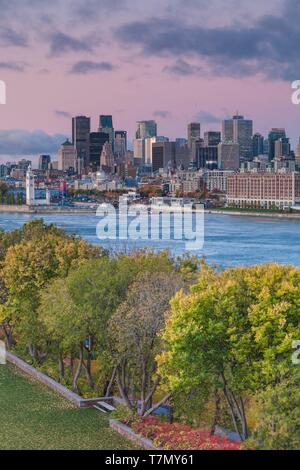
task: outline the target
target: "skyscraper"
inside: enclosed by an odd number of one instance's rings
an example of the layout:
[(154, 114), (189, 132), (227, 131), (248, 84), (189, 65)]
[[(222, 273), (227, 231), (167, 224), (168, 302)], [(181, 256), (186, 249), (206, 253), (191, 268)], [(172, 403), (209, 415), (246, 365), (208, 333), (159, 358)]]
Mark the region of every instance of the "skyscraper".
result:
[(89, 155), (90, 147), (89, 141), (90, 131), (90, 118), (85, 116), (77, 116), (72, 119), (72, 143), (76, 150), (77, 154), (78, 163), (77, 168), (82, 168), (86, 169), (89, 167), (90, 159), (90, 153)]
[(152, 165), (154, 173), (160, 169), (172, 169), (176, 167), (176, 146), (175, 142), (157, 142), (152, 144)]
[(100, 115), (99, 120), (99, 132), (105, 133), (109, 135), (109, 143), (111, 144), (113, 151), (114, 149), (114, 135), (113, 120), (112, 115)]
[(192, 148), (194, 143), (198, 141), (200, 139), (201, 135), (201, 124), (198, 122), (188, 123), (188, 145), (191, 150)]
[(221, 132), (213, 131), (209, 131), (204, 133), (204, 143), (205, 147), (217, 146), (221, 141)]
[(252, 142), (252, 149), (253, 157), (257, 157), (259, 155), (263, 155), (264, 153), (264, 137), (259, 133), (257, 133), (253, 135)]
[(107, 173), (113, 173), (114, 169), (114, 157), (111, 144), (108, 141), (104, 143), (101, 154), (100, 161), (100, 169), (106, 172)]
[(152, 120), (147, 120), (145, 121), (138, 121), (137, 124), (136, 139), (145, 139), (151, 137), (155, 137), (157, 134), (157, 126), (156, 121)]
[(122, 130), (116, 130), (115, 133), (114, 148), (114, 152), (117, 157), (117, 158), (121, 159), (125, 157), (126, 156), (127, 148), (127, 132)]
[(280, 139), (285, 139), (286, 137), (286, 133), (284, 128), (272, 128), (268, 136), (268, 144), (269, 142), (268, 148), (269, 152), (268, 153), (269, 157), (269, 161), (273, 160), (275, 157), (275, 142)]
[(109, 136), (107, 133), (99, 132), (94, 132), (90, 133), (90, 166), (92, 170), (93, 171), (97, 171), (97, 170), (100, 166), (100, 159), (102, 152), (103, 147), (105, 143), (109, 141)]
[(222, 141), (225, 143), (231, 142), (239, 144), (240, 154), (240, 158), (247, 160), (252, 160), (252, 146), (253, 124), (253, 120), (244, 119), (242, 115), (235, 114), (232, 119), (224, 120), (222, 123)]
[(69, 172), (74, 173), (77, 171), (77, 153), (75, 148), (73, 144), (67, 139), (61, 146), (59, 150), (58, 157), (58, 169), (60, 170)]
[(50, 166), (51, 159), (50, 155), (40, 155), (39, 158), (39, 169), (42, 170), (48, 170)]
[(152, 164), (152, 147), (154, 143), (159, 142), (168, 142), (169, 140), (169, 138), (162, 136), (158, 136), (154, 137), (150, 137), (145, 139), (145, 150), (144, 148), (145, 156), (145, 164), (153, 165)]
[(238, 170), (240, 165), (240, 155), (239, 144), (230, 142), (223, 142), (218, 145), (218, 168), (221, 170)]

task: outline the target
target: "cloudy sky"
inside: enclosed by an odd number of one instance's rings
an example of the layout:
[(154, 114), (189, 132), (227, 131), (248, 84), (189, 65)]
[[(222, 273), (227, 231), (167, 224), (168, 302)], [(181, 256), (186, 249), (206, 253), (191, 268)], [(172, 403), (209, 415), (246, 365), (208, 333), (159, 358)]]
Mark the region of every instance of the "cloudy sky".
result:
[(0, 152), (1, 156), (46, 152), (53, 153), (63, 138), (71, 133), (70, 116), (78, 114), (91, 115), (95, 131), (99, 114), (113, 114), (115, 128), (127, 129), (132, 139), (136, 120), (156, 118), (160, 133), (172, 137), (185, 136), (187, 121), (200, 119), (204, 129), (219, 129), (221, 119), (237, 111), (254, 120), (254, 129), (266, 134), (271, 127), (286, 127), (294, 143), (300, 136), (300, 106), (291, 105), (291, 81), (300, 79), (300, 2), (296, 0), (160, 0), (51, 0), (0, 0), (0, 79), (7, 84), (7, 105), (0, 105)]

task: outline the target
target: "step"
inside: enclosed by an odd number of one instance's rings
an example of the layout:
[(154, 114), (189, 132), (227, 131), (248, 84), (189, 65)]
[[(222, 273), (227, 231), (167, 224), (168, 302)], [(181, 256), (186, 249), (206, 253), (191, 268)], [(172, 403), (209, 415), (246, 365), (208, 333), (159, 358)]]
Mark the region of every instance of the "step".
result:
[(111, 412), (116, 410), (116, 408), (103, 401), (99, 401), (98, 403), (97, 401), (97, 405), (98, 405), (108, 411)]
[(93, 409), (94, 408), (102, 412), (103, 413), (107, 413), (107, 411), (100, 407), (96, 405), (93, 405)]

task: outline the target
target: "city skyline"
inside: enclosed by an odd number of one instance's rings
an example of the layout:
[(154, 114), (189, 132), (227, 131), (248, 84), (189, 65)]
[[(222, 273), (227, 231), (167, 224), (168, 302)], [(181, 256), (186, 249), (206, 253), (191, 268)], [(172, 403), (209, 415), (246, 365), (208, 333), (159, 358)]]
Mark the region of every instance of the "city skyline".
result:
[(57, 0), (51, 3), (14, 0), (1, 3), (0, 36), (0, 79), (5, 81), (7, 86), (7, 104), (0, 107), (0, 154), (13, 156), (21, 145), (20, 155), (29, 155), (52, 151), (71, 134), (69, 122), (72, 116), (83, 114), (91, 117), (96, 131), (99, 114), (113, 114), (115, 129), (127, 129), (129, 142), (134, 139), (135, 121), (156, 119), (160, 134), (171, 138), (186, 137), (186, 123), (200, 121), (201, 131), (220, 130), (222, 120), (233, 115), (237, 111), (255, 122), (253, 132), (261, 132), (265, 137), (272, 127), (286, 128), (294, 147), (300, 135), (299, 125), (300, 109), (291, 103), (291, 82), (300, 78), (297, 74), (299, 62), (295, 45), (299, 38), (297, 19), (300, 7), (295, 0), (282, 0), (258, 2), (228, 1), (226, 7), (218, 0), (152, 1), (146, 6), (132, 0), (89, 0), (83, 5), (77, 0), (72, 2)]

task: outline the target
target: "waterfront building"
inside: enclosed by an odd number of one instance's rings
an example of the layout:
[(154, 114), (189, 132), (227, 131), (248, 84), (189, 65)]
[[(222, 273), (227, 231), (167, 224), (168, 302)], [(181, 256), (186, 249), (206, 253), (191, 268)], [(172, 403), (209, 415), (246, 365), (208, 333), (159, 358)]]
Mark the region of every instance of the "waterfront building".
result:
[(213, 171), (206, 171), (204, 174), (204, 180), (206, 188), (209, 192), (218, 191), (226, 193), (227, 191), (227, 177), (233, 173), (233, 171), (226, 170), (228, 171), (215, 170), (211, 170)]
[(292, 172), (245, 172), (243, 173), (233, 173), (227, 177), (227, 202), (229, 206), (234, 206), (240, 208), (245, 208), (282, 209), (287, 209), (300, 203), (300, 173)]

